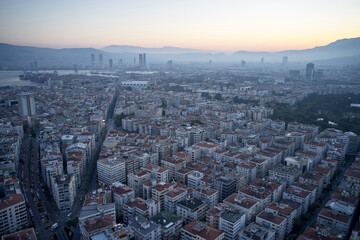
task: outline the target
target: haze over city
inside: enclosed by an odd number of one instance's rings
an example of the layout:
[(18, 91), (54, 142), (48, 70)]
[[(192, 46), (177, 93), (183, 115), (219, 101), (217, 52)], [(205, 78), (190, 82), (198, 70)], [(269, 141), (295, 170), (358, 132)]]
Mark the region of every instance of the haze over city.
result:
[(0, 240), (28, 239), (35, 240), (337, 240), (359, 240), (360, 228), (360, 0), (221, 0), (156, 0), (50, 1), (0, 0)]

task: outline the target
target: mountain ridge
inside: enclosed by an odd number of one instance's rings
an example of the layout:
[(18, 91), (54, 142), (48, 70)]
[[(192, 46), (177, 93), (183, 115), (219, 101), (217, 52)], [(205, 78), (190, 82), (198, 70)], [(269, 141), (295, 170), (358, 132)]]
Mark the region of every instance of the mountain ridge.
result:
[[(108, 59), (113, 59), (115, 64), (120, 58), (125, 63), (132, 66), (139, 53), (146, 52), (148, 63), (164, 63), (170, 59), (179, 63), (184, 62), (207, 62), (211, 60), (214, 62), (227, 62), (238, 63), (243, 60), (250, 62), (255, 62), (260, 63), (262, 58), (267, 62), (281, 62), (284, 56), (288, 57), (289, 62), (311, 62), (309, 61), (325, 62), (339, 65), (350, 64), (355, 64), (359, 62), (358, 54), (360, 54), (360, 37), (356, 38), (340, 39), (323, 46), (317, 46), (313, 48), (300, 50), (288, 50), (276, 52), (266, 52), (238, 51), (234, 53), (226, 53), (207, 50), (190, 49), (167, 46), (159, 48), (147, 48), (125, 45), (112, 45), (98, 49), (89, 47), (87, 48), (63, 48), (57, 49), (32, 46), (19, 46), (6, 43), (0, 43), (0, 69), (16, 68), (29, 66), (31, 62), (36, 61), (42, 66), (46, 67), (57, 66), (65, 66), (70, 67), (74, 64), (81, 66), (90, 66), (90, 54), (96, 54), (96, 64), (98, 64), (98, 55), (103, 53), (104, 65), (107, 65)], [(127, 50), (127, 52), (119, 53), (120, 49), (122, 51)], [(116, 52), (110, 52), (111, 48)]]

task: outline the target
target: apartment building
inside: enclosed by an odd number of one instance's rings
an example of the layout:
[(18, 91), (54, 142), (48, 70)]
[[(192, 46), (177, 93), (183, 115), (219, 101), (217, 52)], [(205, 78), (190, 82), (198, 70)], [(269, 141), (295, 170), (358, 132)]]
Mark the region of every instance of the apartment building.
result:
[(59, 175), (54, 177), (52, 191), (54, 199), (59, 209), (63, 212), (70, 211), (76, 195), (75, 179), (74, 175), (68, 174), (66, 175)]
[(26, 205), (24, 197), (20, 194), (13, 193), (15, 194), (10, 194), (0, 199), (0, 235), (3, 235), (7, 233), (12, 233), (16, 231), (24, 229), (28, 224), (28, 219)]

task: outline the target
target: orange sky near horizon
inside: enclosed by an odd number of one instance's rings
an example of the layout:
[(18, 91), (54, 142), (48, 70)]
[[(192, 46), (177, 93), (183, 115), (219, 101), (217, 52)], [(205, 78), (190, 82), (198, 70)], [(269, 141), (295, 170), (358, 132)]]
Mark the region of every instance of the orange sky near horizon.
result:
[(245, 0), (199, 0), (195, 1), (187, 0), (177, 1), (155, 0), (136, 0), (132, 1), (116, 0), (99, 1), (91, 0), (86, 1), (82, 0), (76, 1), (65, 0), (60, 2), (41, 0), (30, 1), (22, 0), (9, 1), (5, 0), (0, 2), (0, 42), (19, 45), (60, 48), (83, 47), (92, 47), (99, 48), (111, 45), (129, 45), (147, 47), (158, 47), (169, 46), (231, 52), (242, 50), (247, 51), (277, 51), (293, 49), (304, 49), (328, 44), (339, 39), (360, 37), (360, 0), (319, 0), (315, 1), (305, 0), (300, 1), (276, 0), (272, 1), (264, 0), (251, 1)]

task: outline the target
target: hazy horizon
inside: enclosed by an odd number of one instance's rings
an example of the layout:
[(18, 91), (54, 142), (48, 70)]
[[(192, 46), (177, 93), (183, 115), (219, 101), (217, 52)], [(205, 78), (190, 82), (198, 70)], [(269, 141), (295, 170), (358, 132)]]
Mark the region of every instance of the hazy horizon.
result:
[(57, 2), (37, 0), (33, 1), (1, 1), (0, 6), (0, 42), (17, 45), (56, 48), (63, 48), (92, 47), (97, 49), (111, 45), (122, 45), (137, 46), (149, 48), (160, 48), (166, 46), (204, 50), (212, 50), (221, 52), (250, 51), (260, 51), (275, 52), (285, 50), (298, 50), (311, 48), (328, 44), (339, 39), (359, 37), (360, 21), (360, 2), (355, 0), (337, 1), (287, 1), (283, 0), (273, 1), (260, 0), (247, 2), (231, 0), (223, 1), (201, 0), (194, 2), (189, 0), (181, 1), (169, 1), (159, 0), (149, 1), (141, 0), (128, 2), (124, 1), (65, 1)]
[[(164, 48), (178, 48), (189, 49), (205, 51), (211, 51), (221, 53), (234, 53), (239, 51), (260, 52), (264, 52), (273, 53), (290, 50), (303, 50), (310, 49), (327, 45), (338, 40), (344, 40), (342, 39), (336, 39), (332, 41), (324, 44), (325, 45), (318, 45), (310, 46), (306, 48), (292, 49), (285, 49), (269, 51), (267, 50), (254, 50), (240, 49), (233, 51), (224, 51), (212, 49), (190, 48), (192, 47), (186, 48), (187, 47), (171, 46), (168, 45), (164, 46), (158, 46), (154, 47), (150, 46), (142, 46), (126, 44), (111, 44), (104, 46), (99, 47), (87, 46), (73, 46), (59, 47), (55, 47), (44, 45), (45, 46), (39, 45), (18, 45), (13, 43), (5, 42), (0, 42), (0, 43), (12, 45), (34, 47), (44, 48), (61, 49), (83, 48), (92, 48), (100, 50), (107, 47), (114, 46), (132, 47), (139, 48), (159, 49)], [(356, 36), (354, 37), (350, 38), (346, 38), (344, 39), (360, 38), (360, 36)]]

